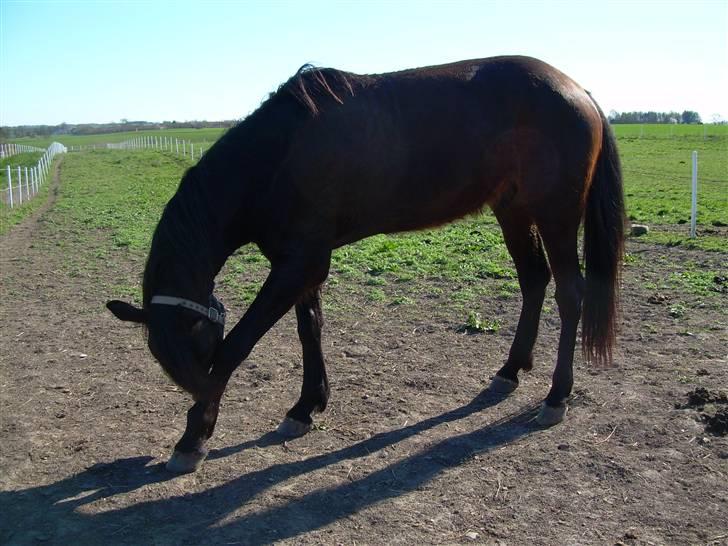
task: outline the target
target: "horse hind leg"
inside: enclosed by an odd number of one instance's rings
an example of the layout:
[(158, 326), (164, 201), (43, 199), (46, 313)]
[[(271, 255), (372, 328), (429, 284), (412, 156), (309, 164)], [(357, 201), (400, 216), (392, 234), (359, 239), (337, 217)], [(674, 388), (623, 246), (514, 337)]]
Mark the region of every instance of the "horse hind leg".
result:
[(320, 287), (306, 294), (296, 306), (296, 312), (298, 327), (298, 334), (302, 345), (303, 355), (303, 383), (300, 397), (296, 404), (288, 411), (286, 416), (277, 429), (278, 433), (287, 438), (297, 437), (307, 433), (312, 427), (311, 413), (324, 411), (329, 397), (329, 388), (321, 342), (321, 334), (323, 322)]
[(556, 366), (553, 373), (551, 387), (536, 420), (542, 425), (552, 425), (562, 421), (567, 409), (566, 400), (571, 392), (573, 384), (573, 362), (578, 323), (581, 315), (581, 305), (584, 287), (584, 280), (579, 268), (577, 245), (578, 222), (576, 221), (566, 231), (563, 227), (555, 228), (555, 222), (548, 225), (538, 224), (547, 251), (556, 286), (555, 298), (558, 307), (561, 325)]
[(533, 349), (535, 344), (546, 287), (550, 281), (551, 275), (541, 239), (531, 217), (521, 211), (509, 209), (496, 211), (496, 216), (501, 226), (506, 245), (514, 261), (522, 295), (522, 306), (515, 336), (506, 362), (491, 381), (490, 390), (504, 394), (512, 392), (518, 385), (518, 374), (520, 370), (529, 371), (533, 365)]

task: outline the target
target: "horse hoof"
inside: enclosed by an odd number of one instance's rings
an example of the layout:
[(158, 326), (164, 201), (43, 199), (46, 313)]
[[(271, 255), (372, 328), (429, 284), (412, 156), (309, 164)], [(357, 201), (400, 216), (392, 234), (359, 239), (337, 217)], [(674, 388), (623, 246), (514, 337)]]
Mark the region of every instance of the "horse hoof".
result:
[(550, 426), (555, 425), (563, 421), (563, 420), (568, 408), (565, 404), (555, 407), (550, 406), (545, 403), (543, 403), (536, 418), (537, 423), (542, 426)]
[(277, 433), (285, 438), (296, 438), (304, 435), (311, 430), (312, 425), (300, 422), (289, 417), (286, 417), (280, 424), (277, 429)]
[(201, 465), (207, 455), (206, 449), (204, 452), (195, 452), (185, 453), (174, 451), (165, 468), (170, 472), (183, 474), (195, 472)]
[(496, 374), (492, 379), (490, 384), (488, 390), (494, 393), (501, 394), (509, 394), (513, 392), (518, 386), (518, 382), (502, 377)]

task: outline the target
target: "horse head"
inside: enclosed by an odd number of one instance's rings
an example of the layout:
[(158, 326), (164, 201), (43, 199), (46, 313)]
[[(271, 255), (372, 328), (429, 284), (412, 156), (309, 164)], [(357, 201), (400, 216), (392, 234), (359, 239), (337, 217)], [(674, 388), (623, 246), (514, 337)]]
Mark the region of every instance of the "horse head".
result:
[(215, 353), (223, 341), (224, 331), (225, 310), (223, 305), (214, 295), (210, 295), (208, 307), (187, 299), (164, 295), (154, 295), (147, 307), (140, 308), (119, 300), (112, 300), (107, 303), (107, 307), (119, 320), (143, 324), (146, 329), (148, 346), (152, 354), (172, 380), (197, 399), (208, 393), (214, 387), (210, 374)]

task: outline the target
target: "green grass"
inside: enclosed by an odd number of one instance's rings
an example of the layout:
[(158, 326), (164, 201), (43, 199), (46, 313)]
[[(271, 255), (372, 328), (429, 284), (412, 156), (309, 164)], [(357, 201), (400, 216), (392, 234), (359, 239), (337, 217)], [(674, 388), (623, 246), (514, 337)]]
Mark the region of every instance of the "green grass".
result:
[[(337, 250), (333, 254), (329, 285), (337, 287), (337, 305), (346, 306), (351, 295), (359, 295), (372, 303), (395, 306), (417, 303), (418, 298), (434, 298), (467, 312), (484, 297), (518, 298), (519, 290), (512, 262), (492, 213), (484, 213), (435, 230), (389, 236), (375, 236)], [(69, 237), (86, 241), (87, 255), (69, 258), (70, 267), (80, 272), (91, 271), (99, 260), (143, 260), (164, 204), (174, 193), (185, 168), (190, 166), (190, 161), (152, 150), (125, 151), (102, 149), (69, 154), (64, 158), (63, 179), (54, 220)], [(701, 181), (699, 226), (703, 229), (726, 220), (726, 182), (728, 178), (728, 158), (724, 152), (727, 139), (641, 139), (627, 137), (618, 139), (624, 167), (628, 212), (636, 220), (670, 229), (651, 231), (646, 240), (668, 245), (679, 245), (728, 252), (725, 231), (702, 235), (695, 241), (687, 240), (687, 220), (689, 212), (690, 152), (695, 149), (699, 150)], [(241, 303), (250, 303), (268, 270), (268, 262), (253, 246), (238, 250), (229, 261), (219, 281), (223, 289)], [(718, 272), (703, 272), (689, 264), (681, 264), (669, 282), (679, 288), (709, 296), (718, 293), (710, 284)], [(139, 286), (113, 286), (116, 295), (138, 297)], [(111, 242), (110, 246), (98, 246), (98, 237)]]
[(108, 233), (114, 246), (118, 248), (128, 247), (136, 252), (145, 252), (149, 246), (153, 229), (161, 214), (164, 204), (170, 199), (177, 187), (184, 167), (176, 158), (153, 151), (143, 150), (133, 152), (113, 150), (95, 150), (74, 154), (67, 154), (63, 168), (63, 179), (56, 208), (68, 221), (87, 230)]
[(612, 126), (617, 138), (634, 138), (657, 139), (673, 138), (676, 139), (707, 139), (716, 138), (723, 139), (728, 138), (728, 125), (704, 124), (705, 125), (637, 124), (614, 124)]
[[(26, 200), (25, 181), (25, 167), (36, 166), (43, 152), (29, 152), (19, 154), (0, 160), (0, 192), (2, 196), (0, 204), (0, 235), (7, 233), (12, 227), (18, 224), (41, 207), (47, 199), (53, 171), (53, 165), (46, 179), (36, 195), (32, 195), (30, 200)], [(7, 196), (8, 181), (7, 170), (8, 164), (11, 168), (12, 186), (17, 189), (18, 180), (16, 167), (21, 166), (23, 185), (22, 195), (23, 199), (22, 204), (18, 201), (18, 192), (14, 191), (15, 200), (14, 207), (10, 208)], [(54, 161), (59, 160), (57, 156)]]
[(181, 139), (202, 144), (212, 144), (222, 135), (225, 129), (215, 128), (203, 128), (201, 129), (171, 129), (113, 133), (90, 135), (57, 135), (52, 137), (12, 139), (11, 142), (45, 148), (53, 142), (59, 142), (67, 147), (76, 146), (84, 146), (103, 145), (107, 143), (119, 143), (140, 136), (155, 136)]
[[(643, 139), (631, 137), (617, 138), (623, 169), (627, 213), (633, 222), (668, 228), (669, 234), (660, 229), (651, 231), (645, 239), (651, 242), (673, 246), (680, 245), (705, 249), (728, 251), (728, 241), (723, 230), (717, 229), (728, 225), (728, 135), (720, 138), (701, 139), (679, 138)], [(690, 206), (691, 202), (692, 151), (698, 151), (698, 211), (697, 220), (700, 236), (694, 240), (689, 239)], [(687, 130), (698, 126), (679, 126)], [(727, 126), (716, 126), (725, 130)], [(635, 126), (614, 126), (631, 128)]]
[(37, 165), (44, 152), (26, 152), (0, 159), (0, 173), (2, 176), (6, 176), (6, 167), (9, 166), (14, 170), (18, 166), (24, 167), (25, 166), (31, 167)]
[[(26, 218), (41, 208), (48, 198), (48, 193), (50, 185), (50, 178), (40, 189), (39, 192), (28, 201), (24, 200), (21, 205), (16, 204), (12, 209), (7, 205), (4, 204), (0, 205), (0, 235), (6, 234), (14, 226), (20, 223)], [(57, 157), (54, 161), (59, 161)], [(23, 195), (25, 199), (25, 193)]]
[[(505, 282), (512, 284), (503, 297), (516, 293), (511, 289), (516, 275), (493, 215), (486, 214), (459, 222), (443, 229), (392, 236), (376, 236), (334, 251), (330, 279), (333, 285), (345, 280), (347, 285), (370, 294), (370, 299), (392, 305), (406, 305), (414, 303), (411, 292), (438, 293), (437, 282), (444, 279), (458, 283), (463, 292), (474, 298), (483, 295), (483, 279), (498, 279), (498, 284)], [(187, 162), (155, 151), (126, 151), (105, 149), (68, 154), (64, 161), (62, 184), (57, 205), (57, 215), (70, 237), (93, 238), (101, 234), (111, 241), (111, 252), (131, 253), (142, 257), (149, 247), (152, 233), (164, 205), (176, 189)], [(250, 303), (268, 269), (268, 262), (252, 245), (239, 250), (229, 261), (220, 280), (221, 286), (235, 293), (241, 302)], [(78, 258), (90, 264), (99, 258), (96, 244), (90, 243), (88, 256)], [(471, 298), (462, 298), (456, 303), (464, 305)]]

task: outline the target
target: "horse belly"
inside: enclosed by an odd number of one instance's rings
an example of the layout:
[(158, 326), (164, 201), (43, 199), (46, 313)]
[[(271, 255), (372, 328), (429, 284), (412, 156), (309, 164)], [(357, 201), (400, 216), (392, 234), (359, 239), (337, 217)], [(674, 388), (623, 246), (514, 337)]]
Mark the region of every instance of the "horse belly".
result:
[(496, 175), (499, 169), (489, 169), (488, 152), (471, 156), (454, 153), (434, 156), (423, 151), (409, 157), (407, 161), (386, 172), (376, 169), (369, 173), (360, 172), (347, 180), (357, 179), (355, 187), (350, 186), (339, 200), (338, 223), (341, 232), (338, 238), (349, 241), (378, 233), (389, 233), (415, 230), (442, 225), (472, 213), (476, 213), (496, 200), (503, 182)]

